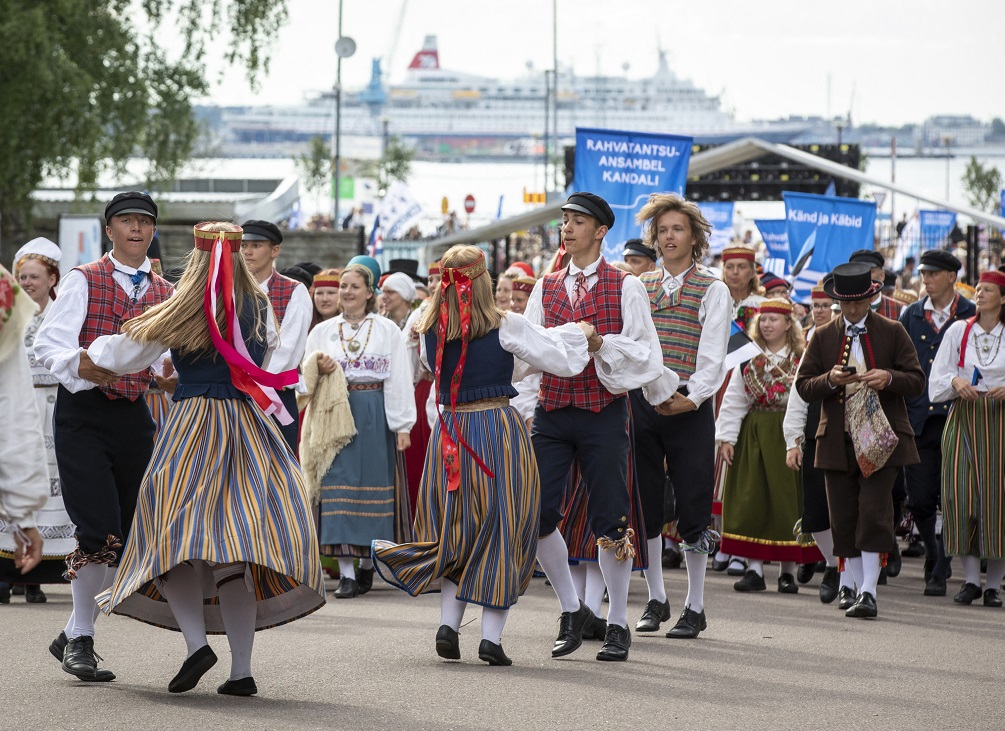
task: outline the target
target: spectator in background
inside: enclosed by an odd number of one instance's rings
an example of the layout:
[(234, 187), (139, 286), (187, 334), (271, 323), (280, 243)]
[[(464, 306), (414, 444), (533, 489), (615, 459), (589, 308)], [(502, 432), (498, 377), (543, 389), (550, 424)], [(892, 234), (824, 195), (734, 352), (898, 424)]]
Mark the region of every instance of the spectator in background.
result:
[(648, 246), (640, 239), (629, 239), (626, 243), (622, 255), (625, 263), (629, 265), (633, 274), (640, 277), (642, 273), (654, 270), (658, 256), (655, 250)]
[(916, 271), (916, 258), (912, 256), (905, 257), (903, 268), (898, 277), (898, 285), (901, 290), (911, 290), (917, 293), (919, 290), (920, 281)]

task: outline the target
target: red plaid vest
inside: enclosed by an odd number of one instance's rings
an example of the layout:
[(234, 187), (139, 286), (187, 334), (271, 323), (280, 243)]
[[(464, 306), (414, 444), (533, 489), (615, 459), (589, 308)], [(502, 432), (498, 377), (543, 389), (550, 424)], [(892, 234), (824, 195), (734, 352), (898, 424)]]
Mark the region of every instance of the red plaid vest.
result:
[(899, 320), (899, 318), (904, 306), (896, 300), (883, 294), (881, 301), (878, 307), (873, 311), (879, 315), (894, 320)]
[[(84, 274), (88, 285), (88, 307), (86, 316), (78, 338), (79, 346), (86, 349), (98, 336), (120, 334), (123, 323), (165, 300), (174, 292), (171, 284), (151, 271), (150, 284), (142, 298), (133, 304), (129, 296), (113, 278), (114, 265), (107, 254), (99, 260), (76, 267)], [(147, 391), (151, 380), (149, 372), (125, 375), (109, 387), (99, 387), (109, 399), (126, 398), (133, 402)]]
[[(608, 265), (602, 257), (597, 270), (598, 281), (573, 309), (565, 286), (566, 268), (542, 278), (542, 304), (544, 316), (544, 326), (548, 328), (571, 322), (584, 321), (590, 322), (600, 335), (621, 333), (623, 326), (621, 307), (623, 280), (627, 273)], [(565, 378), (543, 373), (539, 401), (545, 410), (549, 411), (572, 405), (577, 408), (598, 412), (624, 394), (613, 395), (600, 383), (592, 358), (585, 370), (577, 376)]]
[(269, 283), (269, 287), (268, 296), (276, 315), (278, 321), (281, 327), (287, 307), (298, 282), (279, 273), (274, 271)]

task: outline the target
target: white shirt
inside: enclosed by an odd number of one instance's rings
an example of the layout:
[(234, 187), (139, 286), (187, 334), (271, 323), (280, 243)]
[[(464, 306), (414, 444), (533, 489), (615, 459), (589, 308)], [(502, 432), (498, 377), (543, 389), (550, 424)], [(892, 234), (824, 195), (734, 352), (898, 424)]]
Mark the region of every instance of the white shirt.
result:
[[(34, 352), (37, 360), (70, 392), (77, 392), (93, 388), (96, 384), (78, 377), (79, 355), (83, 350), (79, 345), (79, 336), (88, 312), (88, 289), (87, 280), (84, 273), (74, 268), (60, 282), (59, 295), (48, 309), (45, 320), (35, 338)], [(115, 268), (112, 277), (131, 299), (135, 288), (130, 277), (138, 271), (147, 273), (136, 292), (137, 299), (142, 298), (150, 286), (150, 262), (146, 257), (138, 270), (119, 262), (113, 255), (108, 255)]]
[(44, 506), (49, 496), (49, 478), (41, 422), (36, 404), (28, 356), (23, 343), (20, 338), (10, 353), (0, 364), (0, 411), (9, 421), (0, 442), (0, 529), (10, 530), (10, 526), (3, 526), (3, 521), (23, 529), (36, 527), (35, 513)]
[(940, 309), (936, 308), (932, 301), (931, 297), (926, 297), (923, 308), (925, 312), (932, 312), (932, 319), (935, 326), (940, 331), (950, 316), (952, 307), (955, 297), (950, 299), (949, 303), (945, 307)]
[[(278, 373), (298, 368), (303, 358), (309, 329), (313, 313), (313, 307), (308, 290), (302, 283), (298, 282), (287, 305), (279, 332), (280, 341), (279, 346), (270, 358), (268, 372)], [(264, 282), (260, 283), (261, 289), (268, 295), (272, 275)], [(305, 391), (300, 380), (297, 387), (297, 391)]]
[[(862, 337), (867, 333), (863, 332), (859, 337), (852, 338), (851, 347), (851, 354), (860, 363), (867, 365), (865, 360), (862, 342)], [(848, 328), (855, 326), (865, 328), (865, 322), (869, 314), (857, 323), (852, 323), (846, 318), (842, 317), (846, 334), (848, 334)]]
[[(697, 408), (719, 390), (726, 374), (724, 365), (731, 329), (732, 302), (728, 287), (722, 281), (711, 282), (702, 297), (698, 312), (701, 331), (696, 357), (695, 372), (689, 379), (681, 378), (680, 385), (687, 385), (689, 398)], [(675, 277), (664, 268), (662, 284), (665, 292), (669, 295), (681, 287), (686, 276), (692, 268)]]
[[(623, 277), (621, 308), (623, 324), (622, 333), (602, 335), (603, 345), (592, 355), (600, 383), (613, 394), (620, 394), (646, 386), (646, 399), (653, 405), (662, 403), (674, 395), (679, 383), (677, 374), (663, 366), (661, 349), (656, 331), (651, 318), (649, 296), (640, 280), (633, 276)], [(565, 281), (566, 291), (571, 299), (577, 275), (582, 271), (586, 277), (587, 289), (591, 291), (598, 281), (597, 269), (600, 262), (599, 258), (582, 270), (570, 263)], [(543, 325), (544, 319), (542, 298), (543, 280), (539, 280), (531, 293), (525, 313), (526, 318), (535, 325)]]
[[(744, 365), (739, 365), (734, 368), (716, 419), (716, 443), (724, 442), (735, 445), (744, 419), (754, 402), (745, 386), (742, 369)], [(787, 345), (777, 352), (772, 353), (765, 351), (765, 355), (773, 364), (777, 364), (784, 360), (791, 353)], [(790, 388), (790, 395), (796, 389)]]
[[(929, 381), (929, 398), (932, 403), (953, 400), (959, 396), (952, 386), (952, 378), (959, 377), (972, 384), (974, 369), (978, 369), (982, 378), (974, 387), (979, 391), (986, 391), (999, 386), (1005, 386), (1005, 342), (995, 342), (995, 338), (1005, 339), (1000, 320), (990, 332), (985, 332), (979, 323), (975, 322), (968, 338), (963, 369), (959, 365), (963, 334), (967, 324), (964, 319), (950, 325), (944, 336), (932, 365)], [(997, 343), (998, 349), (996, 357), (984, 366), (978, 360), (978, 349), (982, 341), (990, 345), (990, 353), (980, 352), (985, 361), (991, 359)]]

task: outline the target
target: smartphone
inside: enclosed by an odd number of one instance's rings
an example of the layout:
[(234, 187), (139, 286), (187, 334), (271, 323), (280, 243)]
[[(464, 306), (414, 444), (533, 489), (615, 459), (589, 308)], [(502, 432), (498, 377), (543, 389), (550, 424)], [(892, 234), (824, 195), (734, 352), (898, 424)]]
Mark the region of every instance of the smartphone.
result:
[(855, 374), (857, 370), (855, 366), (846, 365), (841, 367), (841, 371), (847, 373), (851, 374)]

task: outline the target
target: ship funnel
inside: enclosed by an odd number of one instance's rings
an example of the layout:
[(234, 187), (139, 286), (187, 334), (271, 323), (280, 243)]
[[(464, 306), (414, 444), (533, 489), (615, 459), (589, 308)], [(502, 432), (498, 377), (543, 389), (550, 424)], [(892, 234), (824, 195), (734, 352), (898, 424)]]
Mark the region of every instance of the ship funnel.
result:
[(422, 70), (439, 69), (437, 38), (434, 34), (425, 37), (422, 49), (414, 56), (408, 68), (418, 70)]

